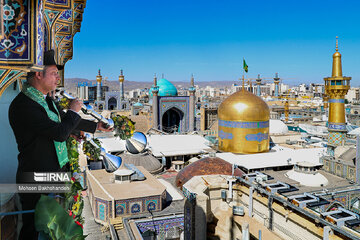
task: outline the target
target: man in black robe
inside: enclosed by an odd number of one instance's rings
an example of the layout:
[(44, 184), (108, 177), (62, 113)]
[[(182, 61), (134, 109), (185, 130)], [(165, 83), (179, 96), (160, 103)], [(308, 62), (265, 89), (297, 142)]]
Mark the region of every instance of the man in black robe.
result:
[[(102, 130), (106, 130), (102, 124), (82, 119), (78, 113), (81, 109), (82, 103), (77, 100), (71, 100), (69, 109), (66, 113), (57, 108), (49, 94), (51, 92), (55, 90), (60, 80), (58, 72), (63, 67), (56, 64), (54, 57), (54, 51), (51, 50), (44, 53), (44, 70), (41, 72), (30, 72), (27, 76), (27, 86), (33, 87), (32, 89), (38, 93), (36, 97), (45, 97), (41, 101), (36, 101), (26, 95), (24, 91), (20, 92), (12, 102), (9, 109), (9, 120), (15, 136), (18, 146), (19, 153), (18, 158), (17, 183), (23, 183), (27, 181), (24, 177), (35, 172), (52, 172), (67, 171), (66, 166), (60, 167), (57, 150), (55, 148), (54, 142), (65, 142), (71, 133), (75, 130), (79, 130), (94, 133), (97, 129)], [(23, 225), (19, 239), (37, 239), (38, 235), (34, 226), (34, 213), (23, 214)], [(19, 194), (23, 210), (33, 210), (41, 195), (42, 194), (28, 193)], [(58, 122), (52, 120), (48, 117), (50, 111), (60, 117)], [(39, 104), (40, 102), (44, 105)]]

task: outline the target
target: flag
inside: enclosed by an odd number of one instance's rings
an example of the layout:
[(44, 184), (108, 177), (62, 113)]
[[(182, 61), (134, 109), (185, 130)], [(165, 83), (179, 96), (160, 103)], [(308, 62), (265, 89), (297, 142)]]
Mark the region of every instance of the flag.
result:
[(245, 59), (243, 59), (243, 68), (246, 73), (248, 72), (248, 66), (245, 61)]

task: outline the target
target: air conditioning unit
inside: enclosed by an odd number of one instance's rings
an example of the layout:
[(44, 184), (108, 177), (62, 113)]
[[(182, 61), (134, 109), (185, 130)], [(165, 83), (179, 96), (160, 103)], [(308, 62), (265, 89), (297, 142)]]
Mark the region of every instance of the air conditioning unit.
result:
[(258, 175), (257, 177), (256, 175), (256, 180), (254, 180), (258, 183), (261, 183), (267, 181), (268, 179), (267, 175)]
[(244, 209), (244, 207), (240, 206), (233, 206), (233, 215), (242, 216), (246, 215), (245, 214)]

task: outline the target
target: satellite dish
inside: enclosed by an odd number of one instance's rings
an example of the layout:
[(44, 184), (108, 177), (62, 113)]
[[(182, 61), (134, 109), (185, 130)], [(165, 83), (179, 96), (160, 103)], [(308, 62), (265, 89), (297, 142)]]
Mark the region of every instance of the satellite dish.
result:
[(126, 145), (125, 143), (126, 149), (127, 151), (133, 154), (137, 154), (143, 152), (145, 149), (147, 145), (147, 139), (144, 133), (140, 132), (134, 132), (133, 136), (129, 139), (126, 140)]

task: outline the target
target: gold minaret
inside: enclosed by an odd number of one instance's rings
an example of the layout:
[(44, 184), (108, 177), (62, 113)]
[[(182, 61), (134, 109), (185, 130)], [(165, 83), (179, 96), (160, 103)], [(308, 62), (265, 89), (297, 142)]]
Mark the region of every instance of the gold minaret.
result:
[(123, 71), (121, 68), (121, 72), (119, 78), (119, 82), (124, 82), (124, 78)]
[(338, 51), (338, 37), (336, 37), (336, 51), (333, 55), (332, 77), (324, 78), (325, 84), (325, 93), (328, 97), (329, 108), (328, 127), (329, 134), (328, 137), (328, 144), (330, 148), (343, 145), (345, 141), (346, 130), (345, 111), (345, 97), (350, 87), (350, 83), (351, 77), (342, 76), (341, 54)]
[(120, 90), (119, 88), (120, 92), (120, 99), (123, 100), (124, 100), (124, 78), (123, 71), (121, 68), (121, 72), (119, 78)]
[(285, 120), (286, 124), (289, 120), (289, 101), (288, 96), (286, 96), (284, 106), (284, 110)]
[(96, 77), (96, 81), (99, 83), (101, 83), (102, 79), (101, 71), (99, 68), (98, 73), (98, 75)]
[(101, 100), (101, 84), (102, 78), (100, 69), (99, 69), (97, 77), (96, 75), (97, 87), (97, 96), (96, 98), (98, 103), (98, 105)]

